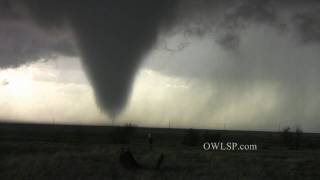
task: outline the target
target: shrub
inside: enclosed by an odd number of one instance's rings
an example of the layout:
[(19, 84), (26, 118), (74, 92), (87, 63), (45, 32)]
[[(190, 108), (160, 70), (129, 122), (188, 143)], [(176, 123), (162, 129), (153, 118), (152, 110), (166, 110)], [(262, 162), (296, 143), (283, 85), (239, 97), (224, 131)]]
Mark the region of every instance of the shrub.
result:
[(292, 141), (292, 136), (290, 131), (290, 127), (285, 127), (282, 132), (283, 145), (284, 144), (286, 146), (290, 146), (290, 145)]
[(130, 124), (126, 124), (126, 125), (122, 127), (118, 126), (119, 127), (114, 127), (113, 131), (112, 131), (111, 135), (113, 142), (113, 143), (118, 144), (129, 144), (132, 139), (134, 135), (137, 128), (135, 125)]
[(211, 133), (207, 131), (202, 135), (201, 141), (202, 139), (202, 142), (217, 142), (221, 141), (221, 134), (220, 132), (216, 132), (212, 133), (211, 131)]
[(196, 146), (200, 144), (200, 139), (199, 134), (196, 130), (192, 129), (188, 129), (188, 131), (187, 129), (183, 139), (182, 144), (189, 146)]
[(73, 141), (77, 142), (81, 142), (86, 140), (86, 134), (82, 131), (84, 130), (82, 130), (79, 128), (73, 131), (73, 138), (72, 136)]
[(296, 129), (294, 137), (294, 148), (297, 150), (301, 148), (302, 140), (303, 132), (301, 128), (300, 127), (296, 127)]
[(300, 127), (296, 127), (295, 132), (290, 132), (290, 127), (285, 127), (287, 128), (284, 128), (282, 133), (283, 141), (284, 145), (288, 147), (289, 149), (293, 149), (297, 150), (301, 148), (302, 138), (303, 132), (301, 128)]

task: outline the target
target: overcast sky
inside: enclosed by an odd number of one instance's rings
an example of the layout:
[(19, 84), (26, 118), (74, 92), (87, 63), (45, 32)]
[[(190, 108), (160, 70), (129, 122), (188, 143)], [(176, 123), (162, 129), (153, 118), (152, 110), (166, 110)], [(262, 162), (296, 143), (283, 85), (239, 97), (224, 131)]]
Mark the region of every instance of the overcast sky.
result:
[[(51, 123), (92, 124), (110, 124), (113, 117), (118, 125), (129, 122), (141, 126), (174, 127), (255, 130), (274, 130), (287, 126), (300, 126), (305, 131), (320, 132), (320, 83), (318, 77), (320, 77), (320, 4), (316, 1), (272, 1), (246, 0), (225, 2), (217, 0), (209, 1), (193, 1), (189, 0), (149, 3), (143, 0), (133, 4), (126, 1), (116, 3), (112, 1), (88, 3), (69, 1), (79, 8), (71, 8), (63, 1), (53, 5), (47, 0), (36, 6), (37, 0), (29, 1), (1, 1), (0, 28), (0, 82), (0, 117), (6, 121), (15, 121)], [(149, 18), (144, 19), (147, 14)]]

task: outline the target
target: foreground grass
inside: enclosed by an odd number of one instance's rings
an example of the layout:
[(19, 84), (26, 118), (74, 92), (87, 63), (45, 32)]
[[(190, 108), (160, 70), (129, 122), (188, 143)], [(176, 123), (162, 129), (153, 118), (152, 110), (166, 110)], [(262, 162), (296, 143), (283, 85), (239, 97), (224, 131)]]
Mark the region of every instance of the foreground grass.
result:
[(0, 142), (1, 155), (0, 170), (1, 180), (39, 180), (52, 179), (56, 180), (91, 179), (95, 180), (112, 179), (154, 179), (179, 179), (183, 180), (190, 179), (195, 179), (199, 180), (204, 179), (316, 179), (320, 177), (320, 152), (314, 151), (306, 151), (269, 150), (253, 152), (220, 152), (216, 151), (206, 152), (201, 149), (201, 147), (188, 148), (184, 146), (168, 147), (164, 146), (160, 147), (155, 147), (151, 152), (148, 148), (141, 144), (131, 145), (132, 152), (138, 161), (148, 167), (153, 167), (160, 153), (164, 153), (165, 157), (164, 164), (160, 170), (147, 169), (132, 171), (126, 169), (121, 166), (119, 162), (119, 151), (122, 145), (103, 145), (81, 144), (53, 143), (37, 142)]

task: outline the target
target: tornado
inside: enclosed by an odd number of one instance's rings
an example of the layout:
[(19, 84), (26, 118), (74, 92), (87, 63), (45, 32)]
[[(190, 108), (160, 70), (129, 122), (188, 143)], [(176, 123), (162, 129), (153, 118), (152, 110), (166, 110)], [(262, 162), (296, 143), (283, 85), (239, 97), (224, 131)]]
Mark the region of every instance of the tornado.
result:
[(109, 0), (103, 1), (99, 0), (81, 1), (71, 0), (67, 1), (33, 0), (21, 1), (26, 10), (39, 25), (47, 29), (58, 28), (65, 26), (69, 26), (73, 33), (76, 39), (76, 43), (80, 53), (83, 64), (95, 93), (96, 101), (100, 108), (111, 116), (116, 116), (125, 108), (131, 89), (134, 76), (143, 57), (153, 45), (161, 28), (168, 24), (169, 17), (175, 6), (175, 1), (169, 0), (156, 1), (144, 0)]

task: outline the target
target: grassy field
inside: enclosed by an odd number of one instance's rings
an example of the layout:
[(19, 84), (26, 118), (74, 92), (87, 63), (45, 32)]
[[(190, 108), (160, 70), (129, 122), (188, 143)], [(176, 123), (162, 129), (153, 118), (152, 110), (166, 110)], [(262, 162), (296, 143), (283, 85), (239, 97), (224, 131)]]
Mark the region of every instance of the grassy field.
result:
[[(35, 180), (54, 179), (58, 180), (87, 179), (166, 179), (195, 179), (199, 180), (204, 179), (320, 179), (320, 149), (315, 146), (310, 147), (306, 144), (297, 150), (291, 150), (281, 144), (280, 134), (269, 132), (214, 131), (196, 130), (200, 136), (205, 133), (221, 134), (221, 141), (230, 140), (242, 143), (255, 143), (259, 146), (257, 151), (204, 151), (200, 142), (194, 146), (182, 145), (183, 140), (187, 131), (183, 129), (166, 129), (134, 128), (135, 132), (130, 134), (130, 140), (124, 144), (115, 141), (112, 137), (125, 132), (116, 128), (108, 127), (53, 126), (4, 124), (0, 128), (1, 137), (0, 148), (0, 180), (22, 180), (26, 179)], [(147, 168), (135, 170), (129, 170), (121, 166), (119, 159), (120, 149), (125, 146), (129, 147), (137, 161)], [(304, 134), (304, 139), (318, 144), (319, 134)], [(162, 167), (158, 170), (152, 169), (161, 153), (165, 155)], [(154, 148), (150, 150), (146, 137), (147, 132), (152, 132), (154, 139)]]

